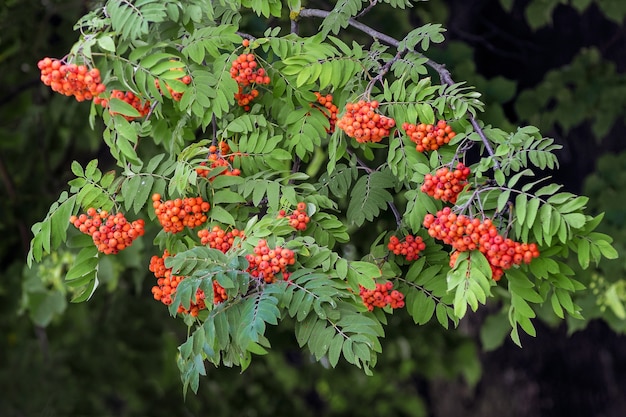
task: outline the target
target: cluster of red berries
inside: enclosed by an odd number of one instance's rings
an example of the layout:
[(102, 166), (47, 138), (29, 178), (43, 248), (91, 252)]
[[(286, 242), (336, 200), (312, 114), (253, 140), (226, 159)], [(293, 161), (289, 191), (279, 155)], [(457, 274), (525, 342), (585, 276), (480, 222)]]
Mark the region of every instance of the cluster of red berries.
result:
[(45, 85), (50, 86), (53, 91), (69, 96), (74, 96), (77, 101), (91, 100), (106, 90), (105, 85), (101, 83), (101, 78), (100, 71), (96, 68), (91, 69), (84, 65), (70, 64), (65, 64), (60, 60), (47, 57), (38, 62), (38, 67), (41, 73), (40, 79)]
[(214, 305), (216, 305), (228, 299), (228, 296), (226, 291), (224, 287), (221, 286), (218, 282), (214, 280), (212, 283), (214, 296), (213, 301)]
[[(115, 98), (123, 101), (129, 104), (134, 108), (140, 113), (140, 117), (145, 117), (149, 113), (150, 109), (150, 102), (146, 100), (141, 100), (140, 98), (130, 91), (126, 92), (115, 89), (111, 91), (110, 98)], [(94, 104), (100, 104), (103, 108), (107, 108), (109, 103), (109, 99), (98, 97), (94, 97)], [(135, 117), (123, 115), (127, 120), (131, 120), (135, 119)], [(111, 114), (115, 114), (113, 111)]]
[(418, 152), (422, 152), (439, 149), (442, 146), (450, 142), (456, 134), (445, 120), (439, 120), (436, 125), (420, 123), (416, 125), (408, 123), (403, 123), (402, 127), (412, 142), (416, 143), (416, 149)]
[(161, 257), (155, 255), (150, 258), (149, 270), (154, 274), (157, 279), (157, 285), (152, 287), (151, 291), (155, 299), (162, 302), (163, 304), (168, 305), (172, 304), (173, 299), (172, 298), (179, 283), (185, 277), (179, 276), (171, 275), (171, 268), (165, 268), (165, 259), (170, 256), (169, 252), (165, 249), (163, 256)]
[(370, 290), (360, 285), (360, 290), (359, 294), (368, 310), (372, 312), (375, 307), (383, 308), (390, 305), (392, 309), (396, 309), (404, 307), (405, 303), (404, 298), (404, 294), (397, 290), (393, 290), (393, 283), (389, 281), (385, 283), (377, 283), (375, 289)]
[[(242, 153), (231, 153), (230, 147), (226, 142), (222, 141), (219, 145), (219, 148), (213, 145), (209, 147), (209, 154), (206, 161), (200, 163), (201, 167), (195, 169), (199, 176), (207, 178), (211, 170), (220, 167), (224, 167), (226, 168), (217, 175), (235, 176), (239, 176), (241, 173), (240, 169), (231, 167), (231, 164), (234, 160), (235, 156), (240, 156)], [(213, 176), (208, 178), (212, 180), (216, 177)]]
[(91, 236), (95, 245), (99, 251), (105, 254), (115, 254), (131, 245), (135, 239), (144, 234), (144, 223), (143, 219), (139, 219), (132, 222), (128, 222), (121, 211), (114, 215), (109, 213), (105, 210), (98, 211), (93, 207), (88, 209), (86, 214), (82, 214), (78, 216), (74, 215), (70, 217), (70, 222), (82, 232)]
[[(152, 287), (151, 291), (155, 300), (162, 302), (165, 305), (171, 305), (178, 286), (185, 277), (183, 276), (172, 275), (171, 268), (165, 267), (165, 259), (171, 255), (165, 250), (163, 256), (161, 257), (155, 255), (151, 257), (149, 268), (154, 274), (157, 279), (157, 285)], [(178, 308), (178, 313), (189, 314), (196, 317), (200, 311), (206, 308), (204, 290), (198, 289), (194, 298), (190, 300), (190, 305), (189, 309), (185, 309), (181, 304)], [(221, 292), (218, 288), (218, 295), (215, 294), (215, 284), (214, 287), (214, 301), (217, 296), (221, 299)]]
[(200, 197), (191, 197), (182, 199), (178, 198), (174, 200), (161, 201), (161, 195), (156, 193), (152, 196), (153, 206), (157, 217), (165, 232), (177, 233), (181, 231), (186, 227), (193, 228), (198, 226), (207, 221), (206, 212), (210, 210), (210, 205)]
[(261, 279), (268, 283), (276, 282), (276, 276), (282, 273), (283, 280), (288, 280), (290, 274), (287, 270), (288, 266), (295, 264), (295, 256), (294, 252), (288, 249), (278, 246), (271, 250), (267, 245), (267, 241), (262, 238), (254, 249), (254, 254), (250, 254), (246, 255), (246, 260), (250, 263), (247, 271), (255, 278)]
[(470, 174), (470, 169), (459, 161), (455, 170), (451, 171), (446, 167), (441, 168), (436, 171), (435, 175), (426, 174), (421, 189), (421, 191), (437, 199), (447, 202), (455, 203), (459, 194), (465, 187), (468, 183), (467, 179)]
[(493, 279), (497, 281), (501, 278), (505, 270), (522, 263), (529, 263), (540, 254), (536, 243), (520, 243), (504, 237), (498, 233), (497, 229), (490, 219), (482, 221), (453, 213), (448, 206), (438, 212), (436, 216), (429, 214), (425, 216), (423, 224), (428, 230), (429, 235), (450, 245), (457, 251), (451, 255), (450, 264), (453, 267), (460, 252), (469, 251), (477, 249), (484, 254), (490, 265), (492, 270)]
[(311, 106), (317, 108), (328, 118), (330, 125), (328, 129), (326, 129), (327, 133), (333, 133), (335, 130), (335, 126), (337, 121), (338, 107), (332, 103), (333, 97), (331, 94), (323, 95), (319, 92), (315, 92), (317, 103), (312, 103)]
[[(301, 202), (297, 204), (297, 208), (289, 216), (289, 222), (290, 226), (299, 231), (304, 231), (310, 221), (310, 218), (307, 214), (306, 210), (307, 206), (305, 202)], [(283, 218), (287, 217), (287, 212), (283, 209), (281, 209), (278, 214), (278, 218)]]
[(389, 136), (391, 128), (395, 127), (395, 120), (375, 112), (379, 106), (379, 102), (375, 101), (368, 102), (363, 100), (354, 103), (347, 103), (345, 109), (344, 115), (338, 120), (336, 125), (350, 137), (355, 138), (357, 142), (361, 143), (370, 142), (380, 142), (384, 137)]
[(224, 231), (221, 227), (216, 225), (210, 230), (206, 229), (198, 231), (198, 237), (200, 237), (202, 245), (209, 245), (209, 247), (220, 250), (221, 252), (226, 253), (233, 245), (236, 238), (244, 239), (244, 232), (236, 229), (229, 231)]
[(234, 96), (237, 104), (241, 107), (246, 111), (250, 111), (250, 103), (259, 95), (259, 91), (253, 87), (249, 92), (245, 92), (243, 87), (241, 85), (238, 88), (238, 92)]
[[(266, 85), (270, 83), (270, 77), (266, 74), (265, 70), (258, 65), (255, 55), (251, 53), (242, 53), (232, 62), (230, 72), (231, 77), (238, 83), (239, 87), (238, 93), (234, 94), (239, 106), (243, 107), (246, 112), (250, 110), (250, 102), (260, 94), (254, 85)], [(249, 40), (245, 39), (242, 44), (246, 49), (249, 45)]]
[(421, 251), (425, 249), (426, 246), (421, 236), (415, 236), (408, 234), (402, 241), (396, 236), (391, 236), (387, 248), (396, 255), (400, 255), (405, 257), (407, 261), (417, 260)]
[[(183, 93), (182, 92), (178, 92), (172, 89), (172, 88), (169, 84), (165, 83), (166, 88), (174, 101), (180, 101), (182, 97)], [(191, 82), (191, 75), (184, 75), (183, 77), (176, 79), (188, 86)], [(154, 82), (156, 88), (161, 91), (160, 83), (158, 79), (155, 79)], [(183, 71), (183, 68), (174, 68), (170, 71)]]
[(254, 54), (250, 53), (242, 53), (232, 63), (230, 71), (231, 76), (240, 86), (244, 87), (256, 84), (266, 85), (270, 83), (270, 79), (263, 68), (259, 67)]

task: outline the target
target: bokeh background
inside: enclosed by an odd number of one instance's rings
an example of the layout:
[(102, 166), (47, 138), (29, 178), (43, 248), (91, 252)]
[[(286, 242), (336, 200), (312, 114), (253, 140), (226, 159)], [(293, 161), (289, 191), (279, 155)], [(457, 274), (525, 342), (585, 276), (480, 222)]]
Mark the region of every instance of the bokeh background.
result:
[[(519, 125), (533, 124), (562, 145), (559, 171), (549, 173), (569, 191), (590, 196), (589, 210), (606, 213), (602, 231), (612, 235), (622, 258), (596, 266), (576, 276), (590, 287), (578, 300), (588, 321), (552, 322), (547, 314), (537, 321), (537, 338), (523, 337), (523, 350), (498, 333), (491, 305), (468, 317), (455, 331), (443, 332), (436, 324), (416, 327), (409, 317), (397, 311), (390, 319), (379, 362), (372, 377), (342, 363), (334, 370), (314, 361), (298, 347), (288, 322), (269, 330), (274, 349), (267, 356), (259, 357), (243, 375), (238, 369), (210, 368), (197, 393), (184, 398), (175, 359), (176, 350), (188, 330), (181, 321), (172, 319), (162, 305), (151, 300), (148, 264), (151, 254), (137, 243), (117, 259), (101, 263), (105, 280), (90, 302), (72, 305), (62, 279), (72, 254), (59, 250), (31, 270), (25, 268), (32, 224), (42, 219), (72, 176), (69, 163), (99, 158), (101, 168), (110, 161), (98, 127), (89, 127), (90, 105), (54, 94), (40, 83), (36, 62), (44, 56), (63, 57), (79, 35), (72, 26), (94, 3), (83, 0), (3, 0), (0, 9), (0, 416), (349, 416), (511, 416), (626, 417), (626, 314), (625, 245), (626, 129), (626, 2), (615, 0), (432, 0), (403, 11), (378, 5), (363, 21), (397, 38), (425, 22), (440, 23), (447, 27), (446, 42), (427, 51), (430, 58), (447, 65), (456, 81), (465, 80), (483, 94), (487, 110), (480, 118), (486, 123), (513, 130)], [(266, 24), (252, 16), (246, 21), (252, 34), (263, 30)], [(306, 6), (330, 9), (335, 2), (309, 1)], [(302, 23), (304, 30), (314, 30), (318, 22)]]

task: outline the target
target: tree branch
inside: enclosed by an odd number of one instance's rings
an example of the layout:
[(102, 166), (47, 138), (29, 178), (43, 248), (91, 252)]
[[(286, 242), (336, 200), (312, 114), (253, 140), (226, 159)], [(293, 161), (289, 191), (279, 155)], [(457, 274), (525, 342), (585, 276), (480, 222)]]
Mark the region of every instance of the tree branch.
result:
[[(390, 36), (380, 32), (364, 24), (359, 22), (352, 18), (348, 20), (348, 25), (354, 28), (381, 42), (393, 47), (398, 48), (400, 44), (400, 41)], [(450, 73), (443, 64), (440, 64), (427, 58), (426, 65), (435, 70), (438, 74), (442, 83), (449, 85), (455, 84)], [(469, 111), (467, 115), (473, 128), (481, 139), (489, 155), (493, 158), (495, 155), (493, 149), (484, 132), (473, 115)], [(299, 13), (299, 17), (309, 17), (326, 18), (331, 12), (318, 9), (302, 9)], [(494, 160), (494, 165), (496, 169), (500, 168), (498, 162)], [(412, 50), (412, 52), (422, 55), (419, 51)]]

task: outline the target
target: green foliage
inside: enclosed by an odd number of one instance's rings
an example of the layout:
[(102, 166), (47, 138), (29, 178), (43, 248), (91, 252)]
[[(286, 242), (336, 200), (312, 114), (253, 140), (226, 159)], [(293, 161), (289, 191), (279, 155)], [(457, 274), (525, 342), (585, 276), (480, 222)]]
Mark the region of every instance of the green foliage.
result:
[(516, 111), (521, 119), (526, 120), (544, 130), (554, 130), (557, 126), (567, 133), (586, 122), (591, 124), (591, 129), (597, 141), (603, 139), (609, 132), (611, 128), (622, 116), (624, 107), (625, 85), (624, 76), (617, 72), (614, 64), (603, 60), (598, 49), (591, 48), (582, 50), (567, 67), (556, 69), (547, 73), (543, 81), (534, 88), (523, 91), (516, 102)]
[[(608, 19), (612, 20), (616, 23), (621, 24), (626, 16), (626, 6), (621, 2), (610, 0), (533, 0), (526, 6), (525, 11), (526, 19), (531, 28), (535, 30), (552, 23), (552, 16), (555, 8), (559, 5), (566, 5), (571, 7), (580, 13), (585, 12), (593, 3)], [(513, 8), (513, 0), (500, 0), (500, 2), (505, 9), (509, 11)]]
[[(626, 300), (624, 295), (623, 264), (617, 257), (624, 250), (622, 237), (625, 229), (622, 215), (624, 208), (618, 196), (623, 185), (625, 154), (608, 154), (598, 159), (598, 170), (586, 178), (584, 184), (584, 190), (590, 197), (588, 204), (589, 210), (594, 214), (603, 213), (596, 216), (590, 224), (597, 223), (597, 229), (591, 232), (581, 231), (578, 241), (577, 262), (572, 263), (578, 280), (587, 286), (589, 290), (576, 295), (574, 299), (580, 305), (585, 307), (585, 315), (590, 318), (603, 318), (615, 331), (624, 332), (624, 317), (623, 313)], [(571, 331), (585, 327), (586, 322), (570, 322)]]
[[(247, 369), (254, 355), (269, 355), (273, 330), (287, 322), (300, 348), (306, 348), (313, 359), (338, 368), (343, 360), (370, 375), (383, 349), (384, 327), (393, 319), (390, 301), (383, 309), (369, 305), (361, 293), (388, 282), (405, 299), (408, 316), (418, 325), (436, 324), (447, 329), (492, 300), (501, 303), (508, 316), (507, 333), (520, 345), (519, 329), (534, 337), (533, 320), (547, 303), (558, 318), (583, 319), (581, 307), (574, 302), (575, 293), (585, 288), (567, 262), (575, 257), (581, 270), (617, 256), (610, 237), (597, 231), (601, 218), (587, 213), (588, 198), (564, 191), (545, 177), (529, 182), (540, 171), (559, 168), (555, 153), (560, 147), (533, 126), (520, 127), (514, 132), (482, 124), (477, 119), (484, 108), (480, 93), (465, 82), (453, 82), (447, 69), (424, 56), (432, 45), (444, 41), (444, 27), (428, 23), (395, 40), (351, 19), (377, 4), (351, 0), (337, 2), (332, 11), (298, 10), (298, 2), (290, 2), (292, 31), (286, 35), (278, 25), (258, 34), (243, 25), (247, 16), (281, 18), (281, 1), (197, 2), (183, 3), (168, 1), (109, 1), (80, 20), (81, 35), (69, 58), (99, 67), (109, 94), (113, 88), (131, 92), (150, 108), (145, 116), (128, 102), (110, 97), (105, 108), (94, 103), (91, 109), (92, 125), (103, 119), (103, 140), (118, 168), (103, 174), (94, 159), (84, 167), (76, 161), (70, 166), (75, 176), (44, 219), (34, 225), (28, 262), (30, 266), (67, 244), (73, 258), (65, 273), (65, 285), (73, 291), (73, 302), (92, 299), (110, 256), (101, 255), (88, 236), (68, 236), (69, 218), (91, 207), (114, 212), (130, 211), (144, 219), (153, 244), (147, 254), (169, 252), (152, 293), (188, 326), (187, 338), (178, 348), (178, 364), (184, 392), (200, 390), (200, 377), (209, 374), (204, 362)], [(503, 236), (538, 246), (540, 256), (508, 267), (498, 285), (485, 247), (461, 252), (450, 265), (451, 244), (439, 245), (422, 226), (426, 214), (435, 215), (444, 205), (472, 219), (491, 219)], [(332, 93), (341, 118), (346, 103), (377, 100), (376, 112), (394, 119), (389, 138), (379, 143), (360, 143), (334, 127), (329, 108), (317, 108), (315, 92)], [(191, 215), (192, 207), (178, 208), (172, 200), (196, 195), (209, 203), (206, 232), (216, 226), (243, 231), (230, 247), (201, 245), (197, 231), (164, 232), (150, 203), (153, 193), (170, 211), (165, 222)], [(420, 189), (426, 175), (462, 161), (471, 168), (472, 178), (453, 204), (437, 200)], [(425, 153), (418, 152), (402, 124), (435, 124), (448, 119), (456, 134), (449, 144)], [(34, 319), (44, 325), (65, 307), (59, 294), (42, 300), (35, 285), (28, 304)], [(271, 81), (248, 85), (231, 77), (231, 63), (244, 53), (247, 61), (263, 69)], [(419, 236), (427, 247), (411, 262), (387, 246), (391, 236)], [(378, 40), (368, 47), (336, 37), (349, 25)], [(310, 17), (323, 17), (319, 33), (299, 34), (294, 21)], [(303, 204), (306, 230), (290, 226), (286, 213), (299, 203)], [(483, 333), (490, 349), (501, 342), (502, 319)], [(613, 285), (603, 295), (616, 312), (621, 288)], [(374, 229), (379, 235), (375, 242), (357, 242), (359, 231)], [(468, 381), (475, 382), (480, 374), (475, 365), (463, 369)], [(237, 106), (235, 99), (245, 92), (253, 95), (250, 103)], [(400, 8), (411, 6), (407, 1), (388, 1), (389, 6)], [(506, 96), (511, 87), (502, 80), (500, 87)], [(351, 254), (347, 242), (360, 249)]]

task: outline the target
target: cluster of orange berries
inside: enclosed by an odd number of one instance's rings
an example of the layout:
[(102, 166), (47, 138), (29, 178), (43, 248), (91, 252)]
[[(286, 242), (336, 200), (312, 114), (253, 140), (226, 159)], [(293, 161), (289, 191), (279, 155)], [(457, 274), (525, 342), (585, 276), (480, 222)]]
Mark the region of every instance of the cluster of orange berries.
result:
[(390, 305), (392, 309), (396, 309), (404, 307), (405, 303), (404, 298), (404, 294), (397, 290), (393, 290), (393, 283), (389, 281), (385, 283), (377, 283), (375, 289), (370, 290), (360, 285), (360, 290), (359, 294), (368, 310), (372, 312), (375, 307), (383, 308)]
[[(172, 88), (169, 84), (165, 83), (166, 88), (174, 101), (180, 101), (182, 97), (183, 93), (182, 92), (178, 92), (172, 89)], [(189, 85), (191, 82), (191, 75), (185, 75), (177, 80), (180, 81), (186, 85)], [(158, 79), (155, 79), (154, 82), (156, 88), (161, 91), (160, 83)], [(183, 68), (173, 68), (172, 71), (183, 71)]]
[(238, 88), (238, 92), (234, 96), (237, 104), (241, 107), (246, 111), (250, 111), (250, 103), (259, 95), (259, 91), (253, 87), (249, 92), (245, 92), (243, 87), (241, 85)]
[[(246, 112), (250, 110), (250, 102), (259, 95), (258, 90), (252, 86), (257, 85), (266, 85), (270, 83), (270, 77), (266, 74), (265, 70), (258, 65), (255, 55), (251, 53), (242, 53), (232, 62), (230, 72), (231, 77), (238, 83), (239, 87), (238, 93), (234, 94), (239, 106), (243, 107)], [(249, 45), (249, 40), (245, 39), (242, 44), (246, 49)]]
[(415, 236), (408, 234), (402, 241), (396, 236), (391, 236), (387, 248), (396, 255), (400, 255), (405, 257), (407, 261), (418, 260), (420, 251), (424, 250), (426, 246), (421, 236)]
[(247, 270), (254, 278), (262, 279), (267, 283), (275, 282), (277, 274), (282, 274), (283, 280), (288, 280), (290, 274), (287, 270), (288, 266), (295, 264), (295, 256), (294, 252), (288, 249), (278, 246), (271, 250), (267, 245), (267, 241), (262, 238), (254, 248), (254, 254), (250, 254), (246, 255), (246, 259), (249, 263)]
[(445, 120), (439, 120), (436, 125), (420, 123), (416, 125), (408, 123), (403, 123), (402, 127), (412, 142), (416, 143), (416, 149), (418, 152), (422, 152), (439, 149), (442, 146), (450, 142), (456, 134)]
[(334, 97), (330, 94), (324, 95), (318, 92), (314, 92), (317, 99), (317, 103), (311, 103), (312, 107), (316, 107), (328, 118), (330, 125), (328, 129), (327, 128), (327, 133), (332, 133), (335, 131), (335, 127), (337, 120), (338, 109), (336, 105), (334, 105), (332, 101)]
[(38, 67), (41, 73), (40, 79), (45, 85), (50, 86), (53, 91), (69, 96), (74, 96), (77, 101), (91, 100), (106, 90), (105, 85), (101, 83), (101, 78), (100, 71), (96, 68), (91, 69), (84, 65), (70, 64), (65, 64), (60, 60), (47, 57), (38, 62)]
[[(149, 269), (154, 274), (157, 279), (157, 285), (152, 287), (151, 291), (155, 300), (162, 302), (165, 305), (171, 305), (176, 292), (176, 288), (185, 277), (183, 276), (172, 275), (171, 268), (165, 267), (165, 259), (171, 255), (165, 250), (163, 256), (161, 257), (155, 255), (151, 257)], [(202, 310), (206, 308), (205, 295), (203, 290), (197, 289), (194, 299), (190, 300), (190, 305), (189, 309), (185, 309), (181, 304), (178, 308), (178, 313), (189, 314), (195, 317)], [(218, 295), (215, 294), (215, 284), (214, 287), (214, 301), (217, 296), (221, 299), (221, 292), (218, 288)]]
[(190, 197), (182, 199), (178, 198), (174, 200), (161, 201), (161, 195), (157, 193), (152, 195), (153, 207), (160, 223), (166, 232), (177, 233), (181, 231), (186, 227), (193, 228), (198, 226), (207, 221), (206, 213), (210, 208), (210, 204), (202, 199), (202, 197)]
[(519, 265), (523, 262), (528, 263), (540, 255), (536, 243), (520, 243), (500, 235), (496, 227), (490, 219), (482, 221), (453, 213), (448, 206), (442, 210), (438, 211), (436, 217), (431, 214), (427, 214), (424, 219), (423, 224), (428, 230), (429, 235), (450, 245), (457, 251), (451, 254), (450, 266), (453, 267), (460, 252), (478, 250), (483, 253), (491, 266), (493, 279), (497, 281), (501, 278), (505, 271), (515, 265)]
[(228, 296), (226, 291), (224, 287), (221, 286), (218, 282), (214, 280), (212, 284), (213, 288), (214, 298), (213, 296), (213, 301), (214, 305), (216, 305), (228, 299)]
[(105, 210), (98, 211), (92, 207), (87, 210), (86, 214), (74, 215), (70, 216), (70, 222), (82, 232), (91, 236), (95, 245), (99, 251), (105, 254), (115, 254), (131, 245), (135, 239), (144, 234), (144, 223), (143, 219), (139, 219), (132, 222), (128, 222), (121, 211), (114, 215), (109, 213)]
[[(206, 160), (200, 163), (201, 167), (195, 169), (198, 175), (207, 178), (210, 170), (220, 167), (225, 167), (225, 170), (221, 171), (218, 175), (235, 176), (239, 176), (241, 173), (240, 169), (236, 168), (231, 168), (231, 163), (233, 162), (236, 155), (242, 155), (239, 153), (232, 153), (229, 145), (223, 141), (219, 143), (219, 148), (213, 145), (209, 146), (209, 155)], [(209, 178), (211, 181), (216, 177), (214, 176)]]
[(455, 203), (459, 194), (468, 183), (467, 179), (470, 174), (470, 169), (459, 161), (455, 170), (451, 171), (446, 167), (441, 168), (436, 171), (435, 175), (426, 174), (420, 190), (437, 199), (447, 202)]
[(395, 120), (377, 113), (376, 110), (379, 106), (378, 100), (369, 102), (361, 100), (355, 103), (347, 103), (345, 109), (344, 115), (338, 120), (336, 125), (350, 137), (355, 138), (359, 143), (372, 142), (380, 142), (384, 137), (389, 136), (391, 128), (395, 127)]
[[(297, 204), (297, 208), (289, 216), (289, 222), (290, 226), (299, 231), (304, 231), (310, 221), (310, 218), (307, 214), (306, 210), (307, 206), (305, 202), (301, 202)], [(281, 209), (278, 214), (278, 218), (283, 218), (287, 217), (287, 212), (283, 209)]]
[(263, 68), (259, 67), (254, 54), (250, 53), (242, 53), (232, 63), (230, 71), (231, 76), (240, 86), (244, 87), (256, 84), (266, 85), (270, 83), (270, 79)]
[[(146, 100), (141, 100), (140, 98), (130, 91), (126, 92), (119, 90), (111, 90), (110, 98), (115, 98), (123, 101), (129, 104), (134, 108), (140, 113), (140, 117), (145, 117), (149, 113), (150, 109), (150, 102)], [(108, 108), (109, 100), (105, 98), (95, 97), (94, 102), (95, 104), (99, 104), (104, 108)], [(127, 120), (131, 120), (135, 119), (135, 117), (123, 115)]]
[(224, 231), (221, 227), (216, 225), (210, 230), (206, 229), (198, 231), (198, 237), (200, 238), (203, 245), (209, 245), (209, 247), (220, 250), (221, 252), (226, 253), (233, 245), (236, 238), (244, 239), (244, 232), (234, 228), (232, 231)]

